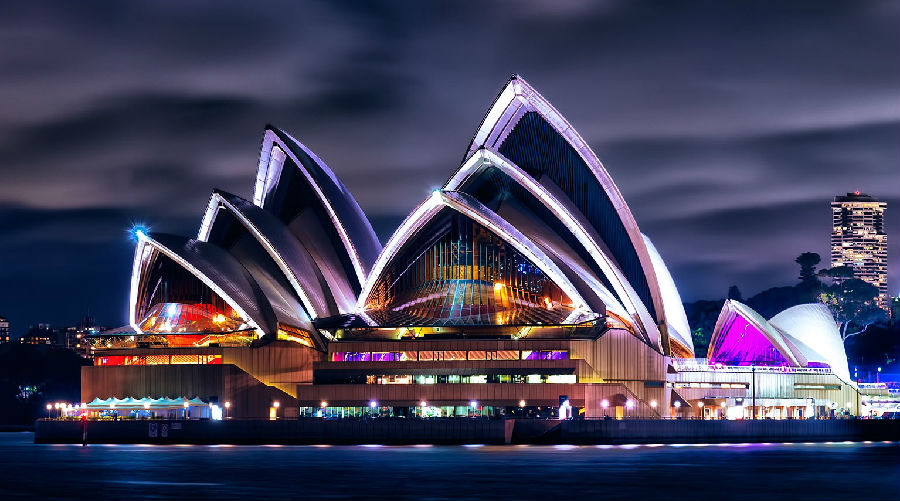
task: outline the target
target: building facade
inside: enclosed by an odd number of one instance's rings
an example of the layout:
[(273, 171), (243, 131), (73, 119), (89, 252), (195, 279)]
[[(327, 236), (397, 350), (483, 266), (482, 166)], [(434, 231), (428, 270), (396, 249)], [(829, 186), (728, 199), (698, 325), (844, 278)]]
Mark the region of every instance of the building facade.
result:
[[(214, 190), (195, 239), (136, 230), (128, 326), (88, 336), (95, 364), (82, 370), (82, 401), (104, 403), (112, 400), (205, 402), (235, 417), (485, 416), (502, 417), (660, 417), (698, 415), (704, 395), (691, 394), (693, 380), (678, 379), (679, 367), (699, 367), (682, 301), (658, 251), (640, 229), (611, 177), (579, 134), (552, 105), (519, 77), (514, 75), (494, 101), (449, 180), (419, 203), (383, 246), (353, 196), (318, 156), (291, 136), (273, 126), (265, 129), (252, 200)], [(784, 367), (806, 371), (810, 358), (791, 358)], [(833, 375), (836, 370), (823, 361), (819, 371)]]
[(887, 237), (884, 226), (884, 214), (887, 204), (858, 191), (841, 196), (836, 196), (831, 204), (833, 221), (831, 241), (831, 266), (851, 266), (854, 270), (854, 277), (876, 286), (879, 292), (877, 303), (884, 310), (888, 310), (887, 271)]
[(9, 321), (4, 317), (0, 316), (0, 343), (5, 343), (10, 342), (10, 334)]

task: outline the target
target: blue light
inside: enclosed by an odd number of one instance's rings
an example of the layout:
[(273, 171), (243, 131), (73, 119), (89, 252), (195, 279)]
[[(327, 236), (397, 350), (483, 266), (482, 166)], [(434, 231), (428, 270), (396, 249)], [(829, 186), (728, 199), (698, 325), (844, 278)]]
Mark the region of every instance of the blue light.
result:
[(141, 240), (147, 237), (148, 231), (146, 227), (142, 224), (133, 224), (131, 228), (131, 233), (136, 239)]

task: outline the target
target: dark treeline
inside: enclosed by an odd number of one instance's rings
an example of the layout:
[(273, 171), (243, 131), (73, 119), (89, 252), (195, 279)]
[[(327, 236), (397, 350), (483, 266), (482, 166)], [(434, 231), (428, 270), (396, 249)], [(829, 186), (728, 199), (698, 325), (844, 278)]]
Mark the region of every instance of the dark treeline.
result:
[(31, 424), (36, 418), (46, 414), (45, 404), (55, 402), (80, 402), (80, 367), (92, 363), (71, 350), (56, 348), (46, 345), (36, 345), (13, 342), (0, 344), (0, 414), (0, 424)]

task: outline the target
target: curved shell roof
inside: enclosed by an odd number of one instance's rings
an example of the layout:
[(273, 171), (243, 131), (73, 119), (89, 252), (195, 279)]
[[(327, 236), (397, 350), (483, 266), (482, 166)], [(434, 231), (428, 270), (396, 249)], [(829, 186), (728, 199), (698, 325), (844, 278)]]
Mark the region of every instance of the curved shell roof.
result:
[[(466, 154), (467, 158), (481, 146), (499, 152), (525, 169), (540, 167), (549, 178), (553, 172), (562, 172), (567, 176), (573, 176), (572, 170), (577, 163), (583, 163), (598, 187), (597, 193), (602, 196), (586, 203), (604, 212), (604, 223), (595, 228), (604, 237), (604, 242), (634, 288), (639, 292), (645, 305), (659, 324), (665, 323), (661, 295), (652, 272), (652, 264), (637, 225), (623, 197), (602, 164), (584, 140), (566, 119), (540, 94), (518, 75), (514, 75), (498, 96), (474, 136)], [(521, 141), (547, 140), (548, 138), (561, 139), (564, 144), (556, 147), (545, 143), (535, 152), (522, 148)], [(562, 157), (554, 160), (557, 164), (547, 163), (546, 155), (551, 151)], [(527, 166), (509, 155), (514, 152), (533, 165)], [(550, 126), (555, 134), (546, 135), (545, 127)], [(525, 127), (519, 134), (519, 123)], [(532, 129), (526, 128), (533, 123)]]
[(132, 326), (136, 326), (136, 304), (141, 280), (142, 260), (149, 255), (145, 252), (145, 247), (149, 247), (163, 254), (191, 273), (228, 303), (251, 327), (258, 329), (260, 335), (274, 335), (277, 330), (277, 322), (275, 314), (263, 291), (245, 268), (230, 254), (217, 246), (197, 240), (173, 235), (156, 233), (150, 234), (138, 233), (139, 242), (135, 254), (135, 274), (132, 278), (132, 285), (130, 311)]
[[(287, 278), (303, 305), (305, 311), (311, 319), (340, 313), (335, 307), (335, 300), (348, 311), (352, 309), (355, 299), (345, 282), (329, 277), (324, 278), (333, 289), (324, 288), (318, 278), (320, 274), (314, 262), (307, 251), (282, 222), (270, 213), (242, 198), (222, 191), (215, 191), (212, 196), (198, 235), (198, 240), (207, 242), (220, 210), (224, 208), (235, 216), (240, 223), (257, 239)], [(333, 291), (336, 297), (330, 297)]]
[[(628, 322), (639, 337), (661, 350), (659, 335), (653, 318), (615, 262), (608, 254), (608, 250), (597, 233), (568, 197), (558, 189), (537, 180), (502, 155), (487, 148), (478, 148), (445, 185), (445, 189), (471, 193), (486, 178), (494, 178), (500, 173), (525, 192), (520, 194), (515, 190), (506, 190), (500, 209), (505, 217), (512, 218), (514, 212), (526, 211), (511, 221), (533, 241), (558, 258), (567, 275), (576, 283), (583, 280), (589, 291), (581, 293), (585, 297), (596, 296), (603, 304), (606, 311)], [(505, 200), (525, 197), (542, 206), (536, 210), (545, 213), (545, 224), (535, 223), (541, 217), (526, 207), (514, 208)]]
[(848, 363), (846, 353), (838, 326), (827, 306), (820, 303), (798, 305), (787, 309), (770, 318), (769, 323), (779, 329), (789, 341), (799, 349), (808, 362), (818, 362), (828, 364), (837, 375), (849, 382), (850, 378)]
[(269, 197), (279, 188), (284, 172), (283, 168), (287, 157), (298, 168), (329, 219), (343, 246), (334, 251), (346, 255), (353, 267), (352, 277), (348, 277), (357, 289), (364, 280), (381, 250), (381, 246), (369, 221), (349, 191), (325, 163), (309, 149), (290, 135), (270, 125), (265, 131), (254, 193), (254, 204), (276, 214), (280, 210)]
[(647, 236), (643, 235), (644, 240), (650, 255), (656, 277), (661, 291), (666, 318), (666, 324), (669, 337), (675, 339), (692, 352), (694, 351), (690, 326), (684, 309), (683, 304), (672, 277), (664, 263), (660, 254)]
[[(673, 322), (667, 319), (664, 296), (655, 273), (650, 252), (625, 201), (602, 164), (584, 140), (564, 117), (542, 96), (518, 75), (514, 75), (489, 109), (467, 150), (467, 157), (484, 148), (497, 152), (551, 191), (561, 194), (570, 208), (570, 215), (580, 217), (597, 237), (594, 245), (602, 248), (606, 260), (611, 260), (634, 293), (626, 290), (616, 291), (625, 308), (651, 337), (661, 336), (659, 344), (668, 353), (667, 329), (658, 330), (658, 326), (681, 324), (680, 318)], [(629, 307), (634, 298), (641, 304)], [(682, 314), (675, 308), (673, 315), (677, 317)], [(583, 187), (575, 191), (572, 186)]]
[[(571, 300), (580, 319), (604, 313), (617, 317), (651, 346), (668, 355), (671, 339), (692, 349), (689, 326), (671, 277), (653, 245), (642, 235), (617, 187), (588, 145), (557, 110), (521, 78), (514, 75), (492, 105), (470, 143), (463, 164), (446, 185), (418, 206), (403, 222), (383, 249), (363, 211), (344, 185), (318, 156), (286, 132), (268, 125), (264, 134), (252, 202), (225, 192), (213, 192), (196, 241), (144, 236), (136, 253), (132, 294), (140, 281), (139, 260), (144, 258), (148, 245), (172, 257), (215, 290), (264, 333), (275, 332), (291, 295), (303, 311), (296, 311), (294, 323), (340, 314), (361, 313), (376, 281), (406, 241), (441, 210), (454, 210), (486, 227), (539, 267)], [(220, 226), (241, 228), (259, 245), (235, 258), (223, 249), (230, 245), (214, 231), (223, 210), (228, 214)], [(490, 177), (502, 178), (508, 191), (493, 185), (498, 202), (476, 189)], [(258, 255), (267, 263), (241, 263)], [(263, 275), (275, 277), (280, 284), (269, 284)]]
[[(729, 336), (743, 336), (744, 331), (736, 331), (728, 328), (735, 316), (739, 317), (748, 323), (764, 336), (768, 341), (789, 364), (796, 367), (802, 365), (795, 352), (786, 342), (780, 332), (776, 329), (763, 317), (750, 307), (740, 302), (733, 300), (727, 300), (724, 304), (716, 323), (709, 345), (708, 358), (712, 361), (722, 358), (717, 348), (727, 341)], [(751, 358), (740, 362), (753, 362), (758, 361), (752, 358), (755, 354), (751, 349), (747, 355)]]
[[(712, 362), (718, 355), (715, 348), (722, 340), (723, 336), (734, 336), (740, 333), (725, 330), (729, 319), (737, 315), (744, 319), (760, 331), (778, 351), (780, 355), (794, 367), (807, 367), (812, 363), (826, 363), (836, 375), (850, 383), (850, 378), (846, 354), (837, 325), (827, 307), (822, 304), (802, 304), (784, 310), (767, 321), (752, 308), (734, 300), (728, 300), (723, 307), (711, 339), (708, 356)], [(749, 363), (756, 361), (751, 358), (745, 361)]]

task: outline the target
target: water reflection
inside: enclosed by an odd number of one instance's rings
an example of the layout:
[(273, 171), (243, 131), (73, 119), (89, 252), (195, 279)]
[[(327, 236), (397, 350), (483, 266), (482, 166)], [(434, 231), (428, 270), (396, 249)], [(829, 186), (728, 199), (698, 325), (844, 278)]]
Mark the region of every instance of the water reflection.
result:
[(636, 444), (592, 446), (410, 446), (214, 446), (121, 445), (77, 447), (32, 444), (32, 434), (0, 433), (0, 457), (6, 459), (0, 471), (0, 499), (95, 499), (98, 493), (113, 499), (171, 498), (218, 499), (328, 498), (335, 499), (548, 499), (548, 493), (571, 493), (582, 499), (696, 499), (694, 486), (716, 486), (716, 498), (765, 499), (858, 499), (858, 485), (865, 485), (867, 499), (893, 499), (900, 490), (900, 443), (770, 444)]

